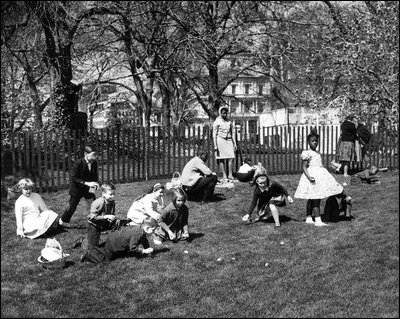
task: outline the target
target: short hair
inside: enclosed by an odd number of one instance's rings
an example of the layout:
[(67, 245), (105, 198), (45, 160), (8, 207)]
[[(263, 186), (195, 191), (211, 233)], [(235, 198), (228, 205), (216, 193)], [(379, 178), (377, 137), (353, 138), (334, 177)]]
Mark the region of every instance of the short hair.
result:
[(229, 112), (229, 107), (225, 105), (224, 105), (220, 107), (219, 110), (219, 114), (221, 114), (223, 110), (227, 110), (225, 111)]
[(102, 191), (103, 192), (104, 192), (108, 190), (115, 190), (116, 188), (114, 184), (109, 182), (106, 182), (101, 185)]
[(310, 132), (307, 136), (307, 140), (308, 142), (311, 138), (312, 137), (316, 137), (319, 141), (319, 135), (316, 127), (312, 127)]
[(149, 216), (147, 217), (143, 220), (142, 227), (145, 226), (152, 228), (157, 228), (159, 225), (156, 219), (153, 218)]
[(84, 149), (85, 154), (86, 153), (90, 153), (95, 152), (97, 153), (97, 151), (95, 147), (91, 145), (86, 145)]
[(151, 190), (151, 192), (155, 192), (161, 189), (165, 189), (165, 186), (160, 183), (156, 183), (155, 186), (154, 184)]
[(251, 164), (251, 162), (252, 162), (250, 158), (245, 158), (244, 161), (244, 163)]
[(21, 179), (18, 183), (18, 187), (21, 189), (33, 189), (35, 185), (35, 184), (31, 179), (27, 178), (25, 178)]
[(373, 165), (374, 166), (371, 166), (369, 174), (371, 175), (375, 175), (378, 171), (378, 168), (377, 167)]
[(201, 155), (206, 155), (208, 156), (209, 154), (207, 150), (203, 148), (199, 148), (197, 151), (197, 153), (196, 153), (199, 158)]
[(181, 189), (179, 188), (177, 188), (173, 190), (172, 197), (172, 201), (175, 207), (177, 199), (180, 197), (185, 201), (187, 200), (187, 196), (185, 192)]

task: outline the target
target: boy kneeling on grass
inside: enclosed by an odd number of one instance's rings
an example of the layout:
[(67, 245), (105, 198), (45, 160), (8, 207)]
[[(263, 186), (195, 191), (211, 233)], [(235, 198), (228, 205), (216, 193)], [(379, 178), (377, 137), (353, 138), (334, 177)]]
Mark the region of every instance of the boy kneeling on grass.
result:
[(158, 222), (154, 219), (150, 217), (147, 217), (140, 226), (135, 225), (131, 226), (124, 226), (117, 230), (113, 230), (108, 232), (107, 238), (103, 247), (98, 246), (90, 248), (81, 255), (80, 260), (81, 262), (88, 261), (94, 263), (99, 263), (113, 260), (119, 257), (124, 257), (142, 255), (149, 255), (153, 253), (153, 248), (149, 246), (149, 241), (147, 236), (153, 234), (158, 226)]
[(343, 218), (345, 221), (350, 221), (355, 218), (351, 215), (352, 205), (352, 198), (343, 191), (342, 193), (328, 197), (325, 203), (324, 214), (320, 217), (325, 222), (336, 222)]

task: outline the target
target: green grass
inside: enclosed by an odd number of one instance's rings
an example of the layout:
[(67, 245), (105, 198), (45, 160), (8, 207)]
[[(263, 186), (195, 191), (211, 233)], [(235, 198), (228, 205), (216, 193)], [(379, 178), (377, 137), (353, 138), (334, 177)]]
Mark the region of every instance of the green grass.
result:
[[(79, 262), (80, 249), (71, 249), (71, 245), (78, 236), (85, 233), (85, 229), (71, 229), (56, 236), (74, 264), (63, 270), (45, 270), (37, 261), (46, 239), (17, 239), (15, 229), (15, 218), (12, 205), (2, 201), (1, 218), (1, 317), (8, 317), (344, 317), (399, 317), (399, 171), (381, 173), (381, 185), (349, 185), (345, 190), (354, 198), (353, 214), (356, 218), (351, 222), (340, 222), (321, 228), (305, 224), (305, 200), (294, 199), (294, 203), (279, 210), (282, 223), (281, 229), (275, 230), (272, 222), (245, 225), (240, 220), (248, 205), (253, 188), (246, 183), (238, 183), (234, 189), (216, 189), (227, 196), (227, 200), (203, 205), (189, 201), (189, 230), (193, 239), (188, 242), (164, 244), (168, 247), (151, 258), (125, 258), (99, 265)], [(124, 218), (134, 198), (147, 190), (155, 181), (117, 185), (117, 215)], [(66, 206), (69, 198), (67, 190), (52, 194), (43, 194), (44, 201), (59, 214)], [(290, 193), (294, 194), (300, 175), (280, 175), (270, 177), (286, 186)], [(85, 224), (85, 203), (83, 199), (71, 221)], [(340, 182), (342, 176), (336, 176)]]

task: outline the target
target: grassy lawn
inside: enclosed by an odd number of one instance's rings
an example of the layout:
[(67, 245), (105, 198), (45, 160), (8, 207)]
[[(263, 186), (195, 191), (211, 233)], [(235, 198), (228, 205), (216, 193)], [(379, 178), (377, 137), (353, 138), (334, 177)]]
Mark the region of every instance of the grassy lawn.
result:
[[(71, 229), (56, 236), (72, 261), (70, 267), (60, 270), (45, 270), (37, 261), (46, 239), (17, 239), (13, 205), (1, 200), (1, 317), (257, 317), (364, 317), (399, 318), (399, 171), (390, 171), (381, 174), (381, 185), (351, 185), (346, 187), (347, 193), (353, 197), (353, 221), (332, 223), (327, 227), (317, 227), (305, 224), (305, 200), (294, 199), (294, 204), (280, 209), (282, 228), (275, 231), (272, 220), (246, 226), (241, 220), (251, 198), (253, 188), (246, 183), (239, 183), (232, 189), (216, 189), (216, 193), (225, 193), (227, 200), (202, 205), (188, 201), (190, 241), (173, 244), (167, 241), (152, 258), (125, 258), (99, 265), (79, 262), (80, 248), (71, 249), (74, 240), (85, 233), (85, 229)], [(155, 181), (117, 185), (116, 205), (119, 216), (124, 218), (134, 198), (146, 191)], [(70, 199), (66, 190), (52, 194), (44, 193), (43, 197), (48, 206), (60, 214)], [(293, 196), (301, 175), (271, 175), (271, 179), (284, 185)], [(85, 220), (85, 203), (82, 199), (72, 220), (83, 225)], [(336, 176), (340, 182), (342, 176)]]

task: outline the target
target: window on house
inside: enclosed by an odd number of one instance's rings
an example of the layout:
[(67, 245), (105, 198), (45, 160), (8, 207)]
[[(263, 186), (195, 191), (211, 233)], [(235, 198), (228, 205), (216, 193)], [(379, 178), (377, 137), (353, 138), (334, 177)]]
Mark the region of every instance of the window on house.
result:
[(244, 85), (245, 89), (245, 94), (247, 94), (248, 96), (250, 89), (250, 84), (246, 84)]
[(239, 106), (239, 102), (235, 100), (232, 100), (230, 106), (230, 113), (233, 114), (237, 113), (238, 111)]
[(236, 85), (231, 85), (232, 93), (234, 96), (236, 93)]
[(259, 101), (257, 103), (257, 113), (263, 113), (264, 109), (265, 102)]
[(258, 95), (263, 95), (263, 85), (259, 85), (258, 88)]
[(245, 101), (244, 102), (244, 112), (247, 113), (251, 112), (253, 104), (253, 101), (249, 100)]

